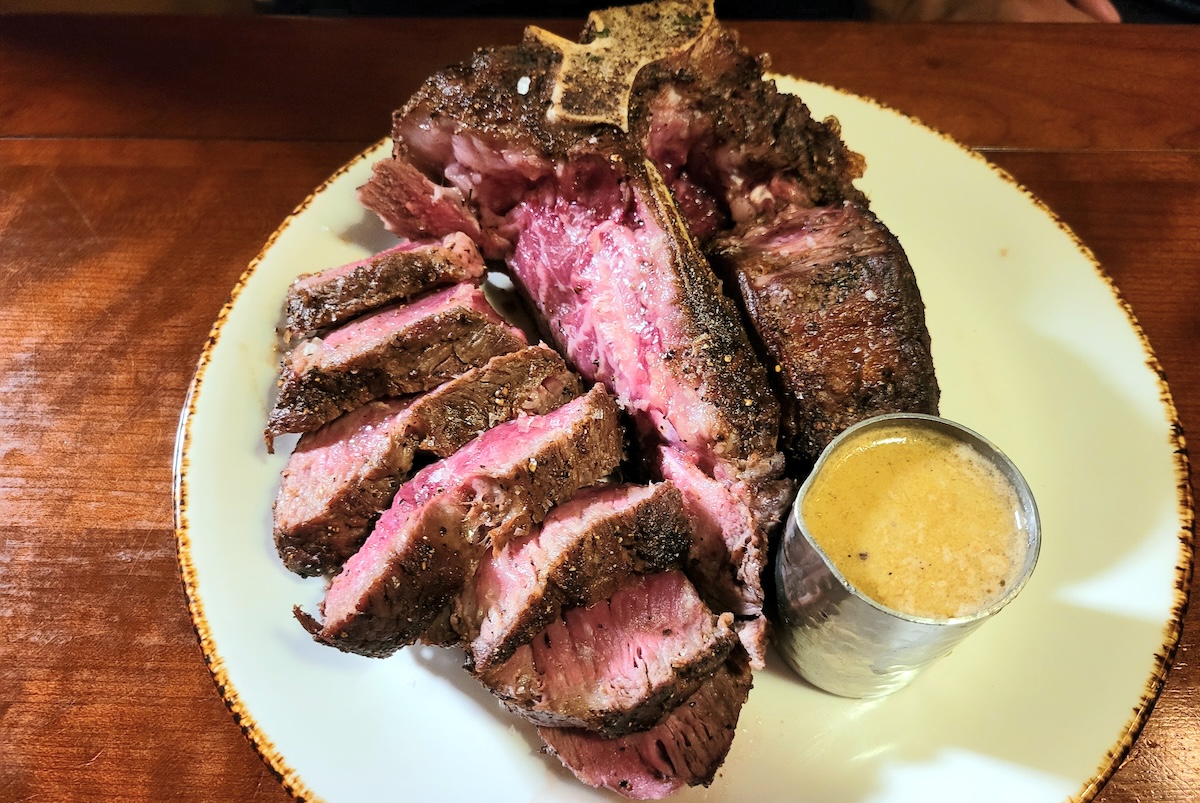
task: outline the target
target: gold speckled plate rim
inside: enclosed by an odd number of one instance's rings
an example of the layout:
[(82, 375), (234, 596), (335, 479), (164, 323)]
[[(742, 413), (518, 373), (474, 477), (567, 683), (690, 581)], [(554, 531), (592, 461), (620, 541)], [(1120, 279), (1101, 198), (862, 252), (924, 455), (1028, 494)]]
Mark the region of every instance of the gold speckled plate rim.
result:
[[(1160, 401), (1164, 407), (1170, 423), (1170, 440), (1173, 450), (1179, 523), (1179, 554), (1175, 570), (1175, 600), (1171, 614), (1164, 627), (1162, 644), (1156, 653), (1154, 664), (1138, 705), (1134, 709), (1118, 742), (1109, 749), (1094, 774), (1070, 800), (1085, 803), (1094, 799), (1128, 753), (1147, 720), (1162, 689), (1178, 645), (1188, 604), (1194, 560), (1194, 505), (1190, 477), (1190, 464), (1183, 430), (1164, 371), (1137, 317), (1113, 280), (1105, 271), (1091, 250), (1058, 215), (1007, 171), (992, 163), (982, 154), (913, 116), (873, 99), (823, 84), (818, 85), (842, 95), (849, 96), (878, 109), (904, 117), (978, 160), (1004, 181), (1018, 190), (1065, 234), (1092, 266), (1096, 274), (1107, 286), (1132, 327), (1142, 347), (1147, 365), (1156, 377)], [(769, 75), (802, 81), (794, 77)]]
[(288, 765), (283, 756), (265, 735), (246, 709), (231, 682), (208, 625), (197, 591), (195, 572), (191, 559), (187, 509), (188, 493), (186, 477), (188, 465), (187, 457), (191, 440), (191, 421), (211, 356), (226, 321), (241, 292), (260, 263), (286, 229), (335, 181), (365, 159), (385, 142), (386, 138), (373, 143), (339, 168), (305, 198), (278, 226), (236, 282), (210, 330), (186, 395), (178, 426), (173, 464), (173, 487), (175, 530), (178, 564), (192, 621), (204, 659), (220, 695), (243, 733), (289, 793), (299, 800), (308, 801), (320, 800), (304, 783), (296, 770)]
[[(1162, 689), (1178, 645), (1189, 598), (1194, 556), (1194, 503), (1190, 480), (1190, 466), (1184, 434), (1165, 374), (1133, 310), (1092, 252), (1057, 214), (1005, 170), (987, 160), (985, 156), (912, 115), (900, 111), (874, 99), (834, 87), (793, 77), (768, 74), (769, 79), (780, 77), (816, 85), (905, 118), (983, 163), (989, 170), (1021, 193), (1054, 222), (1091, 264), (1098, 277), (1106, 284), (1134, 331), (1142, 347), (1146, 363), (1156, 377), (1160, 398), (1170, 423), (1170, 439), (1173, 449), (1179, 524), (1179, 554), (1175, 568), (1175, 602), (1142, 695), (1118, 741), (1107, 752), (1094, 773), (1069, 800), (1084, 803), (1092, 801), (1128, 753), (1147, 720)], [(173, 463), (173, 496), (178, 565), (192, 622), (206, 664), (222, 699), (245, 736), (292, 796), (301, 801), (319, 800), (263, 732), (242, 703), (229, 677), (210, 631), (197, 592), (195, 570), (191, 560), (187, 510), (187, 458), (191, 437), (190, 423), (213, 350), (233, 305), (263, 258), (296, 217), (306, 210), (330, 185), (388, 141), (386, 137), (374, 143), (339, 168), (296, 207), (275, 230), (235, 284), (214, 323), (202, 351), (185, 399), (178, 426)]]

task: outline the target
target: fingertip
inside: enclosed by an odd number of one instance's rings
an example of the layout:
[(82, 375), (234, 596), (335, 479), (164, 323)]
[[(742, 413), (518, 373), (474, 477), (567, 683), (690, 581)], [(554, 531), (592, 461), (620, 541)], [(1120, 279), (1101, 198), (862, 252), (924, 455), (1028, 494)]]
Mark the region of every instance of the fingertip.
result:
[(1078, 9), (1100, 22), (1109, 23), (1122, 23), (1120, 13), (1110, 0), (1073, 0)]

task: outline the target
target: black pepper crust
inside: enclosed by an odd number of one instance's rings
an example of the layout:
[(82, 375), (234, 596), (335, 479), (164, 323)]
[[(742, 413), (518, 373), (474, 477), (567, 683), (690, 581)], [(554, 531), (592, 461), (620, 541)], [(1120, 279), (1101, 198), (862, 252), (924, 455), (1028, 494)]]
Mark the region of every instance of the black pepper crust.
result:
[[(640, 73), (633, 100), (631, 137), (652, 152), (653, 109), (666, 93), (682, 96), (674, 105), (697, 117), (703, 134), (693, 148), (685, 167), (690, 177), (721, 197), (782, 177), (795, 183), (805, 191), (806, 204), (816, 206), (848, 199), (865, 204), (866, 199), (852, 182), (862, 176), (866, 160), (844, 145), (836, 117), (817, 121), (799, 96), (780, 92), (773, 81), (763, 78), (770, 65), (768, 55), (753, 56), (739, 44), (737, 32), (714, 24), (690, 51), (648, 66)], [(723, 147), (744, 184), (736, 188), (722, 186), (712, 167), (702, 161), (718, 148)]]
[(417, 641), (435, 621), (473, 573), (485, 550), (526, 532), (544, 519), (550, 509), (570, 498), (578, 489), (594, 484), (610, 473), (623, 460), (622, 439), (615, 402), (602, 388), (593, 388), (577, 417), (551, 441), (505, 471), (485, 465), (457, 486), (434, 497), (436, 501), (423, 506), (410, 521), (416, 535), (391, 557), (371, 581), (350, 615), (341, 621), (326, 620), (313, 639), (341, 650), (381, 658)]
[(630, 179), (636, 191), (644, 187), (647, 205), (659, 225), (670, 233), (671, 264), (676, 276), (664, 278), (675, 283), (681, 294), (679, 309), (673, 321), (684, 328), (683, 339), (693, 344), (675, 354), (669, 364), (684, 378), (688, 378), (700, 388), (703, 400), (710, 405), (721, 422), (715, 429), (725, 435), (726, 441), (716, 447), (721, 458), (750, 462), (766, 461), (776, 452), (780, 408), (767, 377), (767, 371), (754, 352), (734, 302), (723, 293), (722, 284), (694, 240), (657, 168), (645, 158), (630, 163)]
[[(524, 345), (508, 327), (495, 324), (477, 310), (458, 307), (428, 317), (398, 331), (388, 339), (342, 356), (323, 346), (321, 340), (305, 341), (284, 357), (277, 398), (267, 423), (267, 441), (286, 432), (308, 432), (371, 400), (388, 396), (405, 395), (428, 390), (485, 362), (493, 356), (521, 349)], [(304, 359), (304, 349), (315, 346), (319, 359)]]
[(295, 341), (321, 333), (368, 311), (393, 303), (406, 300), (428, 290), (478, 278), (479, 272), (470, 268), (464, 261), (444, 248), (438, 246), (407, 251), (388, 251), (375, 256), (348, 273), (335, 279), (314, 284), (300, 282), (308, 276), (300, 276), (288, 289), (285, 303), (288, 339)]
[(486, 612), (460, 605), (453, 621), (467, 645), (467, 667), (473, 672), (482, 673), (510, 658), (517, 648), (528, 643), (555, 619), (565, 607), (588, 605), (608, 598), (633, 574), (643, 574), (681, 567), (690, 547), (690, 527), (679, 490), (672, 483), (660, 483), (648, 497), (629, 507), (592, 523), (555, 565), (546, 567), (545, 585), (538, 589), (530, 605), (513, 617), (508, 629), (489, 640), (479, 639), (480, 625)]

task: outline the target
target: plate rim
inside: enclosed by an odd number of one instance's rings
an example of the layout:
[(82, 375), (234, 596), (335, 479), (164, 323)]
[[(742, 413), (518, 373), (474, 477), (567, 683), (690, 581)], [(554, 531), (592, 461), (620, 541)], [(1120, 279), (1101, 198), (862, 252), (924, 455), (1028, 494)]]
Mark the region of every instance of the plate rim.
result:
[[(983, 154), (916, 117), (873, 98), (800, 77), (768, 72), (763, 77), (772, 81), (779, 78), (820, 87), (902, 117), (984, 164), (991, 172), (1025, 196), (1068, 237), (1109, 290), (1136, 335), (1147, 367), (1153, 372), (1169, 427), (1169, 443), (1173, 447), (1179, 551), (1175, 567), (1175, 599), (1140, 699), (1116, 744), (1109, 748), (1096, 770), (1068, 800), (1087, 803), (1093, 800), (1127, 756), (1149, 718), (1165, 684), (1181, 639), (1184, 617), (1188, 609), (1195, 554), (1195, 508), (1191, 485), (1190, 462), (1184, 432), (1164, 371), (1145, 332), (1131, 307), (1092, 251), (1054, 211), (1006, 170), (989, 161)], [(172, 464), (172, 494), (177, 564), (191, 623), (215, 687), (245, 738), (291, 796), (305, 802), (322, 800), (307, 785), (250, 714), (229, 677), (208, 624), (198, 592), (187, 513), (188, 491), (186, 478), (192, 419), (213, 351), (236, 301), (263, 259), (286, 230), (332, 184), (392, 139), (385, 136), (358, 152), (315, 188), (281, 221), (235, 283), (209, 331), (187, 391), (178, 422)]]

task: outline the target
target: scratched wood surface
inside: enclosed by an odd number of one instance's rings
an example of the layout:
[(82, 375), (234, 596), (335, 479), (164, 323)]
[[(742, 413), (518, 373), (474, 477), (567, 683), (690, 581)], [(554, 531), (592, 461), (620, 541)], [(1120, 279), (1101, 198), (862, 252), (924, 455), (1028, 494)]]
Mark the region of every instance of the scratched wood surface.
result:
[[(0, 800), (286, 800), (285, 792), (241, 735), (213, 687), (192, 631), (176, 569), (171, 511), (171, 457), (179, 408), (209, 327), (236, 279), (283, 217), (335, 168), (387, 131), (388, 115), (429, 72), (485, 43), (516, 41), (522, 22), (369, 21), (244, 18), (145, 19), (0, 17)], [(744, 42), (772, 54), (775, 68), (880, 99), (978, 148), (1040, 196), (1092, 247), (1137, 314), (1166, 370), (1185, 431), (1200, 434), (1200, 76), (1200, 32), (1187, 28), (1032, 26), (904, 26), (742, 23)], [(1100, 795), (1100, 801), (1193, 801), (1200, 795), (1200, 668), (1190, 658), (1200, 636), (1200, 611), (1192, 609), (1162, 697), (1128, 759)], [(569, 35), (574, 23), (549, 25)]]

